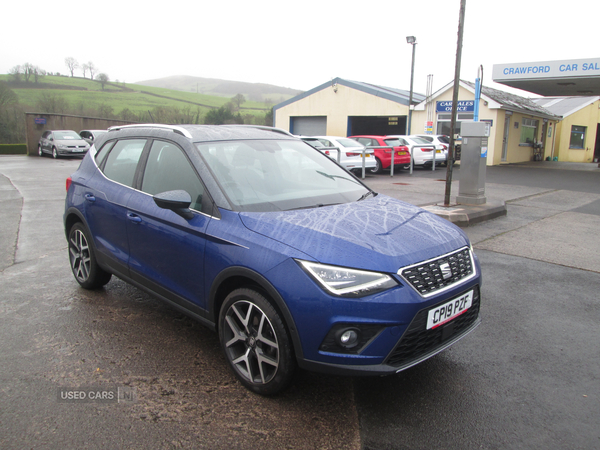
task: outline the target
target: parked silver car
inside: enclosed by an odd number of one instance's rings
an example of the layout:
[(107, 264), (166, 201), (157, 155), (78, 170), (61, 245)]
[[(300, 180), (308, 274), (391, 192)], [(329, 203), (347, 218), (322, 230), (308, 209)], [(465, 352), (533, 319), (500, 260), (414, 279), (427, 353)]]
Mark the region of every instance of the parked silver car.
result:
[(86, 154), (90, 147), (90, 144), (83, 140), (79, 134), (71, 130), (47, 130), (42, 135), (38, 144), (38, 155), (42, 157), (45, 153), (50, 154), (56, 159), (61, 155), (82, 156)]

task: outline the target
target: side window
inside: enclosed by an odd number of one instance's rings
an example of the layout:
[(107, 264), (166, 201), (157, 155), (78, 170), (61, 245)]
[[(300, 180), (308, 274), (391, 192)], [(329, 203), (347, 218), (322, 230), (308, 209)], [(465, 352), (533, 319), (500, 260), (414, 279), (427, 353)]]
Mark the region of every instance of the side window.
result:
[(102, 148), (98, 150), (95, 156), (96, 163), (100, 168), (106, 156), (110, 151), (114, 145), (116, 141), (112, 141), (105, 143)]
[[(135, 173), (141, 154), (146, 143), (146, 139), (127, 139), (116, 142), (106, 157), (106, 162), (103, 169), (103, 173), (107, 178), (125, 185), (132, 187)], [(100, 157), (104, 154), (104, 146), (103, 148)]]
[(202, 211), (202, 199), (204, 192), (204, 188), (195, 170), (182, 150), (177, 146), (171, 143), (156, 140), (152, 145), (142, 181), (142, 191), (152, 195), (168, 191), (177, 190), (185, 190), (190, 194), (192, 201), (190, 208), (198, 211)]

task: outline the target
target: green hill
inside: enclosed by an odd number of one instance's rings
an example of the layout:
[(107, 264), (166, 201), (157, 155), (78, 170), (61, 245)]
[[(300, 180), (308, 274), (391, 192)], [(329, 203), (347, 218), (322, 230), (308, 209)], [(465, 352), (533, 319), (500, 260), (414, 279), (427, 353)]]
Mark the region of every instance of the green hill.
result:
[[(9, 75), (0, 75), (0, 80), (7, 81), (9, 87), (17, 94), (19, 105), (28, 112), (49, 112), (131, 120), (147, 121), (149, 120), (158, 121), (155, 115), (168, 113), (176, 117), (170, 121), (179, 123), (187, 117), (201, 118), (209, 111), (224, 106), (231, 99), (223, 96), (176, 90), (138, 84), (130, 84), (115, 82), (108, 82), (103, 86), (99, 81), (78, 77), (56, 76), (43, 76), (36, 82), (14, 82)], [(252, 123), (250, 116), (261, 118), (271, 109), (272, 103), (252, 101), (248, 97), (236, 112), (243, 116), (246, 123)]]
[(245, 96), (247, 100), (262, 102), (278, 103), (286, 100), (301, 93), (301, 90), (294, 89), (262, 83), (252, 83), (226, 80), (180, 75), (156, 79), (137, 82), (135, 84), (188, 92), (231, 98), (237, 94), (241, 94)]

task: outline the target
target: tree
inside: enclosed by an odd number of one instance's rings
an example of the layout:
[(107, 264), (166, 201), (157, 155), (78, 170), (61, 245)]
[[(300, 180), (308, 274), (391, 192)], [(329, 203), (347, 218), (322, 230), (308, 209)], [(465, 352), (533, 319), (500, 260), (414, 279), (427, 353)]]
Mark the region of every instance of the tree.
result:
[(94, 80), (94, 75), (97, 70), (97, 69), (91, 61), (85, 64), (85, 65), (90, 74), (90, 79)]
[(18, 99), (17, 95), (8, 85), (5, 81), (0, 81), (0, 111), (7, 107), (14, 105), (18, 103)]
[(11, 77), (12, 81), (17, 82), (17, 83), (21, 81), (22, 70), (20, 65), (17, 65), (10, 69), (9, 74)]
[(68, 102), (64, 96), (57, 94), (53, 93), (49, 93), (43, 92), (38, 100), (37, 105), (41, 112), (50, 113), (57, 113), (62, 114), (66, 113), (69, 107)]
[(100, 73), (96, 78), (101, 84), (102, 88), (103, 91), (105, 86), (105, 85), (109, 80), (109, 79), (108, 75), (104, 73)]
[(238, 93), (232, 98), (232, 102), (237, 105), (237, 109), (239, 109), (242, 103), (244, 103), (246, 100), (243, 94)]
[(25, 82), (29, 82), (34, 72), (35, 67), (31, 64), (27, 62), (21, 66), (22, 72), (24, 79)]
[(38, 83), (40, 78), (46, 75), (46, 74), (45, 70), (42, 69), (37, 66), (34, 66), (33, 69), (34, 82), (37, 83)]
[(114, 116), (113, 111), (113, 107), (107, 104), (103, 103), (98, 109), (98, 113), (101, 118), (113, 118)]
[(83, 78), (87, 77), (86, 76), (86, 72), (88, 71), (88, 64), (86, 63), (84, 63), (81, 67), (83, 74)]
[(243, 119), (240, 114), (234, 115), (232, 111), (234, 105), (228, 102), (228, 103), (217, 109), (212, 109), (206, 114), (205, 119), (205, 124), (212, 124), (216, 125), (223, 124), (242, 124), (244, 123)]
[(68, 57), (66, 58), (65, 59), (65, 63), (69, 70), (71, 74), (71, 77), (75, 76), (74, 75), (74, 70), (79, 67), (79, 65), (76, 59), (72, 57)]
[(264, 120), (264, 125), (271, 126), (273, 126), (274, 119), (274, 115), (273, 108), (270, 109), (270, 110), (265, 113)]

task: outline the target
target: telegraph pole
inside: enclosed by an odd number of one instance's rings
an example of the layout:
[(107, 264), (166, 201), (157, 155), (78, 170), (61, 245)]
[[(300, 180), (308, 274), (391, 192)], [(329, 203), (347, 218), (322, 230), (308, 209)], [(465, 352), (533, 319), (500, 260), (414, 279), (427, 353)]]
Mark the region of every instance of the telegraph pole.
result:
[(447, 164), (446, 184), (444, 202), (444, 206), (450, 206), (451, 189), (453, 165), (455, 150), (454, 148), (455, 144), (455, 131), (460, 80), (460, 73), (463, 35), (465, 11), (466, 5), (466, 0), (461, 0), (459, 16), (458, 35), (454, 81), (451, 124), (450, 140)]

